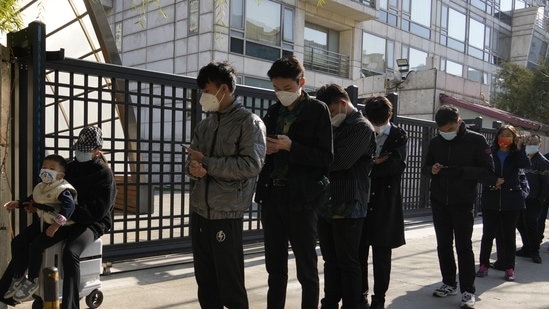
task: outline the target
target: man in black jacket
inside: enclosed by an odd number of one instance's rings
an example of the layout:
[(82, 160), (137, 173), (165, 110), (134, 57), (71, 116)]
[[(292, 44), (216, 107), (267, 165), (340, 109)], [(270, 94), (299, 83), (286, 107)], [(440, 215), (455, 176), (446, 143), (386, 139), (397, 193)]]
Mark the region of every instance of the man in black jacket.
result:
[(268, 275), (267, 309), (284, 309), (288, 276), (288, 240), (296, 259), (297, 278), (302, 287), (302, 308), (317, 308), (319, 296), (319, 281), (317, 265), (316, 240), (317, 236), (317, 208), (324, 203), (330, 164), (333, 160), (332, 129), (328, 107), (322, 102), (312, 98), (302, 89), (305, 84), (303, 65), (295, 56), (280, 58), (273, 63), (268, 73), (273, 85), (278, 102), (270, 106), (263, 119), (267, 130), (267, 148), (265, 164), (260, 174), (256, 188), (255, 201), (260, 205), (265, 247), (265, 263)]
[(526, 199), (526, 208), (521, 213), (517, 224), (517, 228), (521, 235), (523, 247), (515, 253), (519, 256), (531, 258), (534, 263), (543, 263), (539, 253), (540, 241), (538, 227), (538, 218), (540, 215), (541, 208), (548, 196), (549, 192), (549, 162), (544, 156), (539, 153), (539, 147), (541, 143), (539, 135), (535, 134), (528, 137), (528, 142), (525, 150), (531, 161), (531, 166), (525, 170), (526, 176), (530, 187), (530, 191)]
[(454, 236), (458, 260), (460, 290), (462, 294), (461, 308), (474, 308), (475, 300), (475, 263), (471, 240), (474, 222), (473, 209), (474, 203), (477, 198), (477, 187), (478, 179), (490, 176), (494, 173), (494, 165), (490, 148), (484, 136), (466, 129), (465, 125), (459, 115), (458, 109), (450, 105), (442, 105), (435, 115), (435, 121), (440, 133), (430, 141), (425, 161), (422, 168), (422, 173), (431, 178), (430, 191), (430, 196), (434, 227), (437, 239), (437, 249), (442, 278), (442, 286), (434, 291), (433, 296), (444, 297), (457, 294), (456, 267), (453, 249)]
[(324, 263), (324, 297), (321, 301), (322, 309), (337, 309), (341, 299), (343, 308), (358, 309), (368, 309), (368, 304), (362, 295), (361, 284), (361, 265), (359, 259), (359, 248), (364, 219), (366, 215), (370, 183), (369, 176), (373, 163), (372, 159), (376, 148), (374, 132), (374, 128), (352, 104), (346, 91), (340, 86), (336, 84), (327, 84), (317, 90), (316, 98), (326, 103), (330, 111), (334, 137), (334, 160), (330, 167), (330, 185), (328, 202), (320, 206), (319, 211), (318, 231), (320, 246)]
[(367, 218), (363, 230), (359, 255), (362, 271), (362, 291), (366, 297), (369, 289), (368, 280), (368, 259), (370, 245), (372, 249), (374, 286), (370, 309), (384, 309), (385, 297), (390, 281), (392, 249), (399, 247), (405, 244), (401, 188), (401, 177), (406, 167), (407, 143), (407, 133), (390, 121), (393, 114), (393, 106), (387, 98), (381, 96), (371, 98), (365, 102), (365, 115), (372, 123), (376, 132), (376, 151), (371, 176), (371, 187)]

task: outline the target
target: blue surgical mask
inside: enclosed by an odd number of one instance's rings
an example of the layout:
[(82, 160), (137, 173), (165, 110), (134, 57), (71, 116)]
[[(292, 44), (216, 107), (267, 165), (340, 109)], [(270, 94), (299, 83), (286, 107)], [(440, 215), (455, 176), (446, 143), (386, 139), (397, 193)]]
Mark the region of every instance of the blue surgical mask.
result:
[(457, 135), (457, 131), (449, 132), (445, 132), (439, 131), (439, 134), (445, 139), (449, 141), (454, 139)]
[(76, 160), (80, 162), (84, 162), (91, 161), (93, 157), (93, 153), (91, 152), (83, 152), (76, 150), (75, 153)]
[(539, 145), (526, 145), (525, 149), (526, 153), (532, 155), (530, 154), (534, 154), (538, 152), (539, 150)]

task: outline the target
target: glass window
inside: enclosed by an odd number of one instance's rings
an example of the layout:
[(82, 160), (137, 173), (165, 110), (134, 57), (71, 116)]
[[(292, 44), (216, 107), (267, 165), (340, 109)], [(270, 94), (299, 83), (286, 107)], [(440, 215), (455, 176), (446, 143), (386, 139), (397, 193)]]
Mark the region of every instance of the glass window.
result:
[(469, 67), (468, 70), (467, 75), (467, 79), (477, 82), (482, 82), (482, 79), (483, 75), (481, 71), (474, 69)]
[(513, 8), (513, 1), (515, 0), (500, 0), (500, 11), (506, 12), (507, 11), (511, 11)]
[(469, 45), (482, 49), (484, 48), (484, 32), (485, 34), (484, 24), (483, 24), (479, 22), (474, 19), (470, 18), (469, 37)]
[(453, 38), (459, 41), (465, 41), (465, 37), (466, 23), (465, 15), (450, 8), (448, 16), (448, 33), (449, 37)]
[(449, 75), (450, 74), (462, 77), (463, 75), (463, 66), (460, 64), (447, 60), (446, 63), (446, 71)]
[(230, 24), (232, 28), (236, 28), (243, 29), (244, 27), (244, 17), (243, 0), (231, 0), (230, 7), (231, 12), (230, 15)]
[(484, 11), (485, 11), (486, 7), (486, 4), (484, 0), (471, 0), (471, 4), (476, 7)]
[(544, 57), (547, 51), (548, 46), (547, 42), (546, 42), (538, 37), (540, 35), (534, 35), (532, 39), (531, 45), (529, 50), (528, 61), (533, 63), (535, 64), (539, 64), (541, 59)]
[(188, 4), (189, 15), (188, 22), (188, 33), (189, 35), (198, 34), (199, 28), (199, 1), (197, 0), (190, 0)]
[(294, 31), (293, 28), (294, 16), (294, 12), (293, 10), (288, 8), (284, 8), (283, 38), (283, 40), (288, 41), (292, 41), (294, 40), (293, 35)]
[(386, 49), (386, 39), (372, 35), (367, 33), (363, 33), (362, 61), (362, 65), (365, 69), (381, 73), (385, 73)]
[(394, 49), (395, 43), (391, 41), (387, 41), (387, 56), (386, 54), (387, 60), (387, 67), (392, 69), (393, 68), (394, 68), (395, 59), (394, 54)]
[(122, 50), (122, 22), (118, 22), (116, 23), (115, 24), (115, 42), (118, 52), (121, 52)]
[(427, 27), (431, 27), (431, 0), (413, 0), (411, 4), (411, 20), (414, 22)]
[(428, 53), (413, 48), (409, 48), (409, 54), (408, 61), (409, 59), (410, 70), (420, 71), (421, 70), (425, 70), (427, 69), (426, 62)]
[(230, 14), (231, 18), (230, 23), (231, 27), (230, 34), (230, 52), (237, 53), (269, 60), (275, 60), (286, 54), (292, 54), (294, 35), (294, 9), (287, 7), (283, 7), (282, 4), (267, 0), (262, 1), (252, 0), (232, 0), (230, 6), (231, 10)]
[(328, 48), (328, 29), (312, 24), (306, 22), (304, 32), (304, 36), (305, 44), (310, 46), (319, 48), (327, 50)]
[(268, 1), (262, 1), (259, 3), (255, 0), (247, 0), (246, 7), (246, 38), (261, 43), (272, 45), (280, 45), (281, 38), (280, 34), (281, 26), (281, 4)]

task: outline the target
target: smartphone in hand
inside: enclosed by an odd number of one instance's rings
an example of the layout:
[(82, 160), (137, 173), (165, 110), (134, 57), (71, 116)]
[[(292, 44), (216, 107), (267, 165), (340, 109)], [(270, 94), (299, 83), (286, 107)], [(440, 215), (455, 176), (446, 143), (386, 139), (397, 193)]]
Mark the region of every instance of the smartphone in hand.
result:
[(391, 155), (393, 153), (391, 152), (384, 152), (380, 154), (379, 157), (387, 157)]
[(276, 134), (267, 134), (267, 137), (275, 139), (278, 139), (278, 135)]

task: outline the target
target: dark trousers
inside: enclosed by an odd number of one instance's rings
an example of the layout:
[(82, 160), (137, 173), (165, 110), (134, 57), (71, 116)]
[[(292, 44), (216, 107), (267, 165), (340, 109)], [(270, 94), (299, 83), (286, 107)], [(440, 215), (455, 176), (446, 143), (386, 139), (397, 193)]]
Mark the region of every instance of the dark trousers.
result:
[(27, 277), (31, 280), (39, 278), (39, 272), (41, 267), (43, 254), (44, 250), (53, 245), (66, 239), (70, 231), (70, 227), (60, 227), (56, 233), (51, 237), (47, 236), (44, 232), (49, 225), (45, 223), (43, 228), (41, 228), (41, 221), (35, 221), (14, 238), (11, 243), (12, 261), (9, 262), (13, 264), (13, 276), (20, 279), (28, 269)]
[(501, 211), (495, 210), (483, 209), (483, 234), (481, 239), (480, 256), (479, 263), (488, 267), (494, 238), (497, 238), (498, 264), (505, 269), (514, 269), (515, 265), (516, 237), (516, 227), (520, 211), (520, 210)]
[(314, 309), (318, 308), (319, 292), (319, 281), (317, 265), (316, 241), (317, 235), (317, 212), (313, 210), (290, 210), (288, 206), (288, 193), (286, 187), (274, 187), (270, 200), (261, 204), (261, 221), (263, 226), (265, 249), (265, 262), (268, 278), (267, 309), (283, 309), (285, 305), (288, 276), (288, 241), (290, 242), (295, 258), (297, 278), (302, 288), (302, 294), (301, 309)]
[[(384, 305), (386, 293), (388, 289), (390, 281), (392, 251), (392, 247), (372, 246), (371, 245), (372, 253), (372, 257), (374, 281), (374, 287), (372, 297), (372, 302), (377, 302)], [(364, 294), (367, 294), (369, 290), (368, 277), (368, 261), (370, 246), (365, 244), (361, 245), (360, 258), (362, 277), (361, 289)]]
[(521, 236), (522, 242), (522, 250), (527, 253), (532, 255), (538, 256), (540, 247), (540, 240), (538, 230), (538, 219), (540, 214), (541, 206), (540, 201), (532, 199), (526, 199), (526, 208), (520, 212), (519, 218), (517, 224), (517, 228)]
[(8, 289), (14, 277), (20, 278), (28, 271), (27, 277), (32, 280), (38, 278), (42, 263), (43, 253), (45, 249), (67, 238), (71, 227), (60, 227), (53, 237), (47, 236), (44, 231), (50, 225), (44, 224), (43, 230), (40, 221), (35, 221), (14, 238), (11, 243), (12, 258), (0, 281), (0, 301), (9, 304), (13, 304), (13, 299), (5, 300), (3, 296)]
[(437, 250), (442, 279), (442, 283), (452, 286), (456, 286), (456, 266), (453, 249), (453, 243), (455, 237), (455, 244), (458, 261), (459, 275), (459, 285), (461, 293), (465, 292), (476, 293), (474, 282), (475, 278), (475, 265), (474, 254), (472, 248), (472, 236), (474, 220), (473, 215), (473, 204), (459, 205), (447, 205), (431, 200), (433, 219), (437, 242)]
[(347, 309), (356, 309), (367, 308), (364, 300), (360, 286), (361, 282), (360, 264), (358, 258), (358, 251), (364, 218), (353, 218), (327, 219), (320, 216), (318, 220), (318, 234), (322, 255), (324, 262), (324, 297), (321, 301), (322, 309), (339, 309), (338, 303), (342, 299), (342, 308)]
[(549, 207), (549, 198), (542, 203), (540, 213), (538, 219), (538, 233), (540, 241), (541, 242), (543, 242), (544, 237), (544, 233), (546, 225), (546, 223)]
[(67, 236), (65, 247), (63, 251), (63, 259), (62, 263), (63, 267), (63, 280), (61, 309), (79, 309), (80, 297), (79, 293), (80, 289), (80, 257), (84, 250), (93, 243), (96, 239), (94, 232), (86, 226), (76, 224), (69, 227), (71, 233)]
[(198, 285), (198, 297), (201, 308), (206, 309), (222, 309), (226, 307), (230, 309), (245, 309), (249, 308), (244, 276), (244, 262), (242, 236), (242, 218), (234, 219), (209, 220), (194, 212), (191, 217), (190, 233), (192, 241), (195, 278)]

